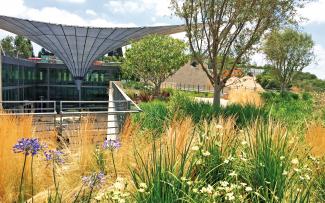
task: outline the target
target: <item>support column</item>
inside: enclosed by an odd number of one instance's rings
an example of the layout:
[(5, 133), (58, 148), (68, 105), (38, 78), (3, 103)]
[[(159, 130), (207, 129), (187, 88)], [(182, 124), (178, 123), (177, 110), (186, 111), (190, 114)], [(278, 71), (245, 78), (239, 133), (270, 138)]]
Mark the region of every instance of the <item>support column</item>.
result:
[(80, 78), (76, 79), (75, 78), (75, 82), (78, 92), (78, 96), (80, 102), (81, 100), (81, 95), (82, 97), (81, 93), (82, 81), (82, 79), (78, 79)]

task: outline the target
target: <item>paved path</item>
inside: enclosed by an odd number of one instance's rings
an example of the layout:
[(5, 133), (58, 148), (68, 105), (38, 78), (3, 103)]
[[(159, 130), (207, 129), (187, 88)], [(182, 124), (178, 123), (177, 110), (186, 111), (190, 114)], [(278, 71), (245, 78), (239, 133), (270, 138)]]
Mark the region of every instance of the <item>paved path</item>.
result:
[[(195, 97), (195, 101), (200, 102), (210, 103), (212, 106), (213, 100), (213, 98), (198, 97)], [(221, 102), (221, 106), (225, 107), (226, 105), (227, 107), (228, 101), (229, 100), (222, 99), (221, 98), (220, 104)]]

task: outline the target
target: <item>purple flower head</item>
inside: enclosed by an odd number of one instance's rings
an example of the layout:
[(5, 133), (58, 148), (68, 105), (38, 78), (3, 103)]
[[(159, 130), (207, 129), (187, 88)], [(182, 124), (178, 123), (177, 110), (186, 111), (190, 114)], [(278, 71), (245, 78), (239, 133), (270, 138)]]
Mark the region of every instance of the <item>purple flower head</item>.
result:
[(62, 157), (62, 156), (64, 153), (62, 151), (58, 150), (51, 150), (47, 151), (44, 151), (44, 154), (47, 162), (48, 161), (54, 160), (54, 162), (58, 163), (56, 164), (60, 164), (64, 163), (64, 161)]
[(15, 153), (24, 153), (25, 155), (29, 155), (30, 153), (33, 157), (34, 156), (45, 146), (41, 145), (41, 144), (37, 138), (23, 138), (19, 140), (18, 141), (13, 147), (14, 154)]
[(93, 173), (92, 175), (88, 176), (84, 176), (82, 177), (82, 181), (84, 185), (88, 185), (91, 188), (97, 187), (99, 188), (105, 181), (105, 176), (103, 172), (99, 172), (97, 173)]
[(103, 146), (104, 149), (108, 149), (112, 150), (117, 149), (121, 147), (121, 144), (119, 140), (105, 140)]

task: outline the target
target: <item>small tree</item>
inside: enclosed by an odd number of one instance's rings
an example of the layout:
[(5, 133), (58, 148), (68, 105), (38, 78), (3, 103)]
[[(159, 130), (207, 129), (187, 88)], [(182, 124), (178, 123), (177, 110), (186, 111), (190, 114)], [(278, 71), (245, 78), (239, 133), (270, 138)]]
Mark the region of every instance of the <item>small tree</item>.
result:
[(272, 64), (274, 68), (277, 78), (281, 85), (281, 92), (283, 93), (287, 88), (290, 83), (291, 83), (295, 73), (300, 72), (306, 67), (311, 64), (314, 58), (314, 54), (313, 49), (314, 43), (310, 35), (304, 33), (300, 33), (292, 29), (287, 29), (283, 31), (273, 31), (267, 38), (263, 48), (265, 54), (267, 58)]
[(151, 35), (146, 37), (139, 41), (135, 42), (131, 44), (131, 48), (126, 50), (125, 56), (125, 60), (122, 65), (122, 71), (126, 76), (138, 78), (142, 80), (147, 83), (148, 81), (154, 85), (154, 93), (158, 94), (160, 91), (161, 84), (170, 76), (173, 74), (182, 66), (189, 60), (186, 54), (186, 44), (180, 40), (167, 36), (155, 35)]
[[(214, 106), (220, 106), (220, 91), (224, 88), (227, 81), (231, 76), (236, 66), (242, 61), (243, 57), (247, 56), (258, 42), (265, 32), (281, 25), (293, 22), (296, 17), (297, 7), (302, 6), (305, 0), (216, 0), (172, 0), (172, 5), (177, 15), (185, 21), (187, 35), (192, 53), (207, 75), (214, 87)], [(233, 58), (234, 60), (230, 62), (228, 58)], [(228, 68), (227, 75), (223, 75)], [(221, 57), (221, 60), (216, 60)]]

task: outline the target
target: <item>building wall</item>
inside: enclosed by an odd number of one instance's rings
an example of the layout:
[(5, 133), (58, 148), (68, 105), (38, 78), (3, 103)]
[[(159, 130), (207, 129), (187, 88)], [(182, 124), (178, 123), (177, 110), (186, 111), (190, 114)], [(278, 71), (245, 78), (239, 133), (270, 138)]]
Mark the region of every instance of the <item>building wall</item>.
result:
[[(67, 68), (64, 64), (60, 64), (34, 63), (24, 60), (17, 59), (9, 57), (3, 57), (3, 65), (2, 63), (3, 71), (2, 77), (3, 85), (3, 100), (11, 101), (24, 100), (78, 100), (78, 93), (72, 76)], [(120, 68), (115, 65), (113, 66), (92, 66), (89, 71), (82, 86), (82, 100), (108, 100), (107, 88), (110, 80), (119, 80), (120, 74)]]
[(182, 67), (173, 75), (168, 78), (165, 82), (168, 85), (182, 85), (189, 86), (193, 85), (195, 86), (199, 85), (213, 88), (212, 87), (211, 83), (205, 72), (202, 69), (200, 65), (198, 65), (195, 67), (190, 64), (192, 63), (188, 63)]

